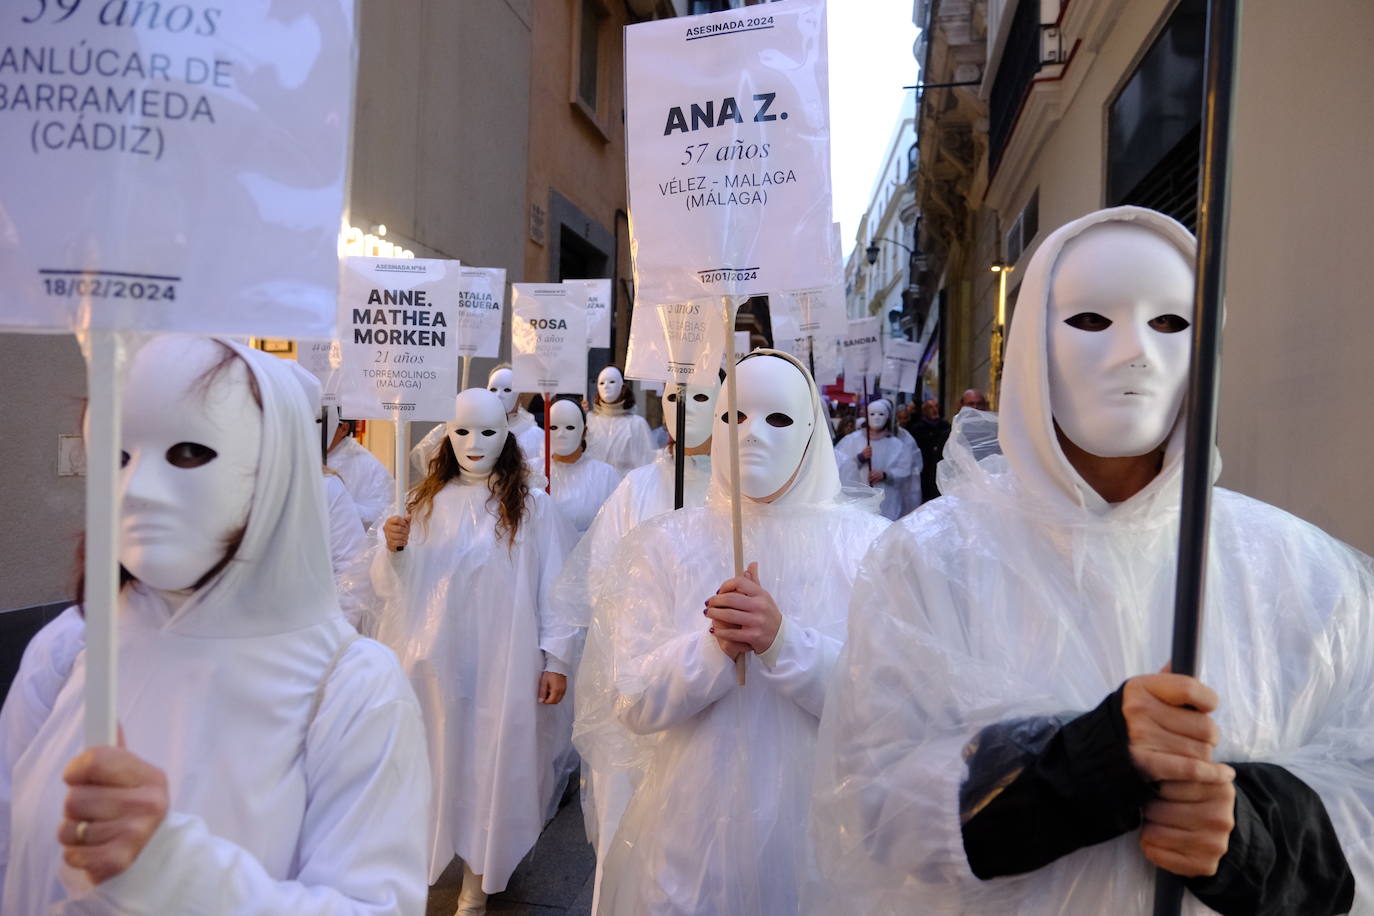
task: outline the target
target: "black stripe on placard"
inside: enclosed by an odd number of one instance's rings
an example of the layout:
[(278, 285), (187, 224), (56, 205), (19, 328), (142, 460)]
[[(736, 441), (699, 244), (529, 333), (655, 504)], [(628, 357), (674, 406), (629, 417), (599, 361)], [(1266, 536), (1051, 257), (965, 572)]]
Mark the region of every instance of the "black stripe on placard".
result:
[(42, 275), (109, 276), (139, 279), (157, 280), (175, 282), (180, 282), (182, 278), (178, 276), (156, 275), (139, 273), (92, 269), (79, 270), (75, 269), (40, 269), (36, 272)]

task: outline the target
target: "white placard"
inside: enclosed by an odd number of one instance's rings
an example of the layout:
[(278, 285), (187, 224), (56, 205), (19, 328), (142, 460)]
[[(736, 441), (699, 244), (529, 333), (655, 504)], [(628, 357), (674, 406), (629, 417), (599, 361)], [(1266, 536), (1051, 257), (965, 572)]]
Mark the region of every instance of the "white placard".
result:
[(450, 260), (346, 257), (339, 306), (340, 339), (342, 358), (340, 402), (344, 416), (351, 419), (398, 417), (403, 420), (446, 420), (451, 417), (458, 384), (455, 327), (458, 263)]
[(513, 285), (512, 308), (512, 362), (515, 390), (545, 393), (583, 393), (586, 386), (588, 356), (586, 344), (586, 293), (580, 285), (517, 283)]
[[(693, 302), (675, 303), (659, 306), (657, 310), (664, 343), (667, 368), (666, 381), (682, 384), (715, 385), (725, 355), (723, 306), (711, 300), (698, 300)], [(742, 354), (737, 343), (737, 356)]]
[(467, 266), (457, 271), (455, 336), (458, 356), (463, 357), (499, 357), (505, 292), (506, 272), (504, 268), (478, 268)]
[(334, 406), (339, 403), (340, 371), (342, 367), (342, 354), (340, 341), (303, 341), (299, 344), (300, 348), (299, 363), (319, 379), (321, 386), (321, 406)]
[(785, 1), (706, 15), (641, 23), (626, 28), (626, 86), (627, 170), (637, 301), (658, 304), (724, 295), (747, 296), (783, 289), (819, 287), (830, 283), (831, 203), (826, 20), (824, 0)]
[(919, 365), (921, 353), (919, 346), (913, 341), (889, 338), (885, 345), (883, 368), (881, 373), (882, 387), (891, 391), (911, 393), (915, 392), (919, 374)]
[(353, 104), (353, 3), (325, 0), (201, 4), (72, 0), (0, 3), (0, 290), (0, 327), (63, 331), (78, 327), (144, 329), (326, 340), (334, 336), (339, 268), (337, 251)]
[(862, 393), (866, 378), (870, 388), (882, 365), (882, 355), (879, 318), (871, 318), (850, 320), (842, 344), (845, 390), (854, 393)]
[(751, 334), (747, 331), (735, 331), (734, 336), (736, 360), (748, 354), (752, 348)]
[(800, 336), (839, 338), (847, 331), (845, 292), (843, 284), (815, 288), (783, 291), (769, 296), (770, 315), (776, 321), (778, 316), (790, 317), (795, 323)]
[(818, 385), (823, 386), (833, 383), (840, 371), (840, 337), (819, 337), (799, 336), (795, 319), (786, 315), (774, 315), (771, 320), (775, 348), (793, 355), (811, 370)]
[(611, 344), (612, 292), (610, 279), (593, 279), (589, 280), (567, 280), (563, 283), (583, 285), (587, 298), (587, 347), (592, 348), (609, 348)]
[(623, 373), (626, 378), (646, 381), (665, 382), (668, 377), (668, 350), (662, 323), (655, 308), (642, 304), (632, 310), (631, 319), (630, 338), (628, 342), (625, 368)]

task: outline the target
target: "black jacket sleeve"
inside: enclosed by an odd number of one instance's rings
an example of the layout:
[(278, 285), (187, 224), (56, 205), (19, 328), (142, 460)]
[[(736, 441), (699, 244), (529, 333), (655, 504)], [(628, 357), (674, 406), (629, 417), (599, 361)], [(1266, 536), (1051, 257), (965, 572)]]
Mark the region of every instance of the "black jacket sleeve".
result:
[(1321, 798), (1296, 776), (1280, 766), (1260, 763), (1231, 763), (1236, 772), (1235, 825), (1230, 836), (1228, 850), (1214, 876), (1189, 879), (1184, 883), (1196, 897), (1224, 916), (1285, 916), (1289, 914), (1324, 916), (1347, 913), (1353, 905), (1355, 882)]
[[(1103, 842), (1139, 827), (1141, 808), (1154, 794), (1131, 763), (1119, 688), (1093, 711), (1068, 720), (1049, 718), (1001, 723), (983, 730), (967, 749), (968, 775), (960, 791), (963, 843), (973, 873), (983, 880), (1035, 870), (1077, 849)], [(1326, 916), (1348, 912), (1353, 905), (1355, 881), (1322, 800), (1312, 789), (1283, 767), (1260, 763), (1230, 763), (1236, 771), (1235, 823), (1227, 851), (1213, 877), (1186, 879), (1186, 885), (1197, 898), (1224, 916)]]
[(969, 775), (961, 788), (962, 833), (966, 856), (975, 875), (983, 880), (1035, 870), (1077, 849), (1109, 840), (1140, 826), (1140, 808), (1152, 793), (1131, 762), (1119, 688), (1094, 710), (1066, 721), (1051, 718), (1000, 723), (983, 730), (966, 751)]

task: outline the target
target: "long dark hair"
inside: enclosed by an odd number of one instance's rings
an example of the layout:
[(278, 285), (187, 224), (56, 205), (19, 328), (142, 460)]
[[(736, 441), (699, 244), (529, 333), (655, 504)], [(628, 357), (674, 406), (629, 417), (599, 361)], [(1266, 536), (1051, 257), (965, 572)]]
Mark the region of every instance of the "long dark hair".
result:
[[(496, 530), (498, 538), (505, 538), (509, 546), (513, 547), (525, 512), (525, 504), (529, 494), (528, 471), (514, 436), (507, 432), (507, 437), (487, 484), (491, 500), (495, 501), (498, 512)], [(426, 477), (410, 491), (406, 504), (407, 512), (427, 522), (432, 514), (434, 498), (447, 483), (459, 477), (461, 470), (450, 439), (446, 434), (429, 463)]]
[[(194, 381), (189, 390), (199, 395), (203, 399), (207, 398), (215, 383), (229, 371), (236, 361), (243, 363), (251, 396), (259, 410), (263, 410), (263, 400), (260, 387), (247, 362), (231, 348), (220, 341), (213, 340), (222, 350), (220, 358)], [(246, 532), (248, 522), (246, 518), (244, 524), (229, 533), (225, 539), (225, 552), (221, 559), (191, 586), (192, 591), (197, 591), (212, 580), (232, 562), (242, 545)], [(84, 601), (86, 540), (84, 530), (78, 537), (75, 553), (75, 598), (79, 613), (84, 616)], [(121, 562), (119, 566), (119, 591), (132, 582), (139, 581)]]

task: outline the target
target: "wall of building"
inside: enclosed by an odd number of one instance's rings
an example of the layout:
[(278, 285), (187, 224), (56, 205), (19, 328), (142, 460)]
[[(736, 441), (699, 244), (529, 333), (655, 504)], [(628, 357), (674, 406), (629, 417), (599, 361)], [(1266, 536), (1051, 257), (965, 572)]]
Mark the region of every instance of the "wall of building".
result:
[(62, 435), (79, 435), (86, 388), (85, 365), (75, 338), (69, 335), (0, 334), (0, 388), (8, 415), (4, 437), (0, 437), (0, 466), (5, 469), (4, 500), (5, 525), (0, 525), (0, 612), (71, 600), (73, 596), (74, 552), (84, 521), (85, 477), (58, 477), (58, 438)]
[[(604, 276), (611, 277), (618, 259), (620, 278), (630, 279), (628, 229), (624, 216), (617, 218), (617, 210), (627, 211), (623, 111), (624, 86), (623, 29), (627, 21), (624, 3), (603, 3), (598, 80), (600, 107), (593, 118), (572, 102), (574, 54), (583, 0), (543, 0), (533, 5), (530, 91), (527, 126), (530, 148), (526, 189), (527, 203), (521, 214), (527, 225), (523, 238), (523, 280), (551, 282), (559, 281), (561, 231), (564, 226), (607, 259)], [(589, 371), (593, 376), (608, 361), (622, 362), (629, 329), (628, 301), (623, 285), (615, 291), (615, 354), (594, 350)], [(542, 240), (536, 241), (528, 230), (531, 217), (543, 225)]]

